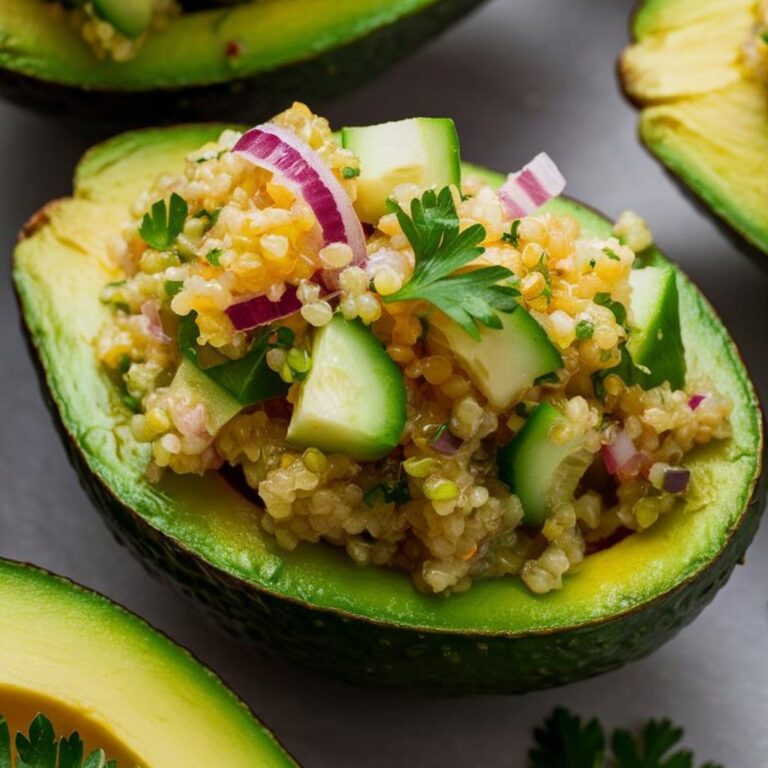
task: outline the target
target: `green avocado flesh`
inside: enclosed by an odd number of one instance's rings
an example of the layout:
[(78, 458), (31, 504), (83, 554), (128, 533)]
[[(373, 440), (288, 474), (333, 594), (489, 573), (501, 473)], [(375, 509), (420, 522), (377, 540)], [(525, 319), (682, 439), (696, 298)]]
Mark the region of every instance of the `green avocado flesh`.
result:
[(0, 599), (4, 608), (0, 620), (0, 712), (14, 729), (27, 728), (32, 716), (41, 711), (61, 733), (79, 730), (88, 750), (102, 748), (124, 768), (165, 768), (224, 765), (236, 768), (295, 766), (271, 734), (221, 682), (188, 653), (135, 616), (102, 597), (31, 566), (0, 560)]
[[(650, 652), (696, 615), (725, 580), (753, 536), (761, 510), (756, 492), (763, 442), (760, 406), (735, 346), (708, 303), (681, 272), (675, 271), (680, 298), (681, 323), (690, 381), (705, 374), (719, 391), (732, 397), (734, 438), (691, 453), (692, 486), (684, 502), (650, 529), (587, 557), (561, 590), (542, 597), (530, 593), (518, 578), (479, 581), (468, 592), (444, 598), (418, 593), (405, 572), (357, 565), (333, 546), (303, 544), (291, 553), (280, 549), (260, 527), (254, 505), (217, 473), (203, 477), (166, 475), (157, 487), (145, 480), (149, 448), (134, 441), (118, 391), (97, 364), (90, 342), (108, 313), (97, 297), (103, 284), (118, 277), (107, 262), (107, 243), (124, 226), (130, 204), (158, 175), (181, 170), (185, 154), (217, 136), (222, 126), (189, 125), (124, 134), (89, 151), (76, 170), (74, 197), (52, 203), (31, 221), (15, 253), (14, 278), (30, 339), (67, 446), (86, 488), (115, 531), (148, 561), (171, 575), (210, 609), (218, 623), (261, 646), (352, 681), (457, 693), (476, 691), (524, 691), (579, 679), (617, 666)], [(548, 209), (576, 216), (585, 232), (606, 238), (612, 229), (607, 219), (574, 201), (558, 198)], [(644, 258), (650, 265), (667, 266), (665, 258), (655, 250)], [(464, 166), (464, 173), (484, 173), (490, 182), (500, 184), (502, 176)]]
[[(479, 4), (483, 0), (249, 0), (235, 5), (185, 12), (161, 30), (151, 30), (136, 57), (128, 61), (99, 60), (77, 30), (63, 20), (59, 6), (46, 0), (4, 0), (0, 5), (0, 86), (11, 99), (50, 109), (65, 106), (72, 111), (112, 120), (125, 119), (135, 123), (161, 116), (177, 120), (183, 116), (200, 120), (202, 115), (220, 120), (247, 113), (254, 120), (286, 108), (292, 99), (313, 100), (332, 96), (371, 79)], [(99, 0), (109, 6), (119, 5), (118, 0)]]
[(718, 216), (760, 251), (768, 251), (768, 214), (765, 180), (768, 169), (768, 86), (749, 72), (743, 57), (744, 46), (756, 33), (756, 1), (746, 0), (646, 0), (639, 5), (632, 27), (635, 43), (623, 53), (619, 67), (627, 95), (641, 108), (640, 136), (652, 153)]

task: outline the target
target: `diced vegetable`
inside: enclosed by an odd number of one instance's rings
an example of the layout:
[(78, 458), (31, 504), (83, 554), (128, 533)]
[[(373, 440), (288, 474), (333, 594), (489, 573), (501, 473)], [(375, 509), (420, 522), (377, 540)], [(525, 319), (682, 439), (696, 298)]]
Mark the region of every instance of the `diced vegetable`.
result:
[(509, 174), (506, 183), (499, 189), (499, 196), (508, 215), (514, 218), (521, 218), (532, 214), (548, 201), (562, 193), (566, 185), (566, 181), (555, 164), (546, 153), (540, 153), (520, 171)]
[(250, 330), (286, 317), (299, 311), (302, 305), (297, 296), (296, 288), (289, 285), (280, 299), (276, 302), (271, 301), (268, 297), (264, 295), (247, 298), (231, 305), (226, 309), (226, 313), (236, 330)]

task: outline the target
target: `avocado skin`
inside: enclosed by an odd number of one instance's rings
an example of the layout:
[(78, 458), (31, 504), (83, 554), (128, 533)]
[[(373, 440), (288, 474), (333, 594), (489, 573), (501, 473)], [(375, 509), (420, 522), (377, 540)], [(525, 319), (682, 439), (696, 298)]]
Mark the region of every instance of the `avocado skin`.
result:
[[(396, 625), (334, 610), (319, 609), (289, 596), (278, 596), (206, 562), (180, 542), (162, 533), (134, 510), (122, 503), (91, 469), (74, 436), (65, 429), (32, 334), (23, 319), (24, 333), (46, 403), (82, 486), (111, 529), (117, 541), (127, 546), (151, 572), (203, 607), (210, 621), (238, 638), (292, 662), (357, 685), (416, 690), (425, 693), (451, 696), (496, 693), (523, 693), (566, 684), (607, 672), (652, 653), (698, 616), (724, 584), (743, 557), (758, 528), (768, 488), (768, 473), (762, 473), (752, 489), (751, 499), (717, 557), (708, 566), (674, 588), (632, 610), (576, 626), (520, 634), (455, 632)], [(32, 218), (29, 229), (44, 224), (45, 211)], [(16, 295), (24, 317), (23, 306), (17, 288)], [(768, 453), (763, 442), (762, 462)]]
[(17, 104), (61, 117), (125, 127), (207, 120), (256, 122), (270, 117), (296, 100), (314, 103), (332, 99), (373, 79), (416, 50), (430, 38), (435, 37), (486, 0), (442, 0), (421, 11), (404, 17), (365, 36), (316, 56), (249, 77), (234, 79), (228, 82), (175, 89), (165, 88), (150, 90), (125, 91), (87, 90), (61, 85), (0, 68), (0, 96)]
[[(665, 175), (676, 187), (697, 212), (710, 219), (722, 236), (738, 251), (747, 257), (762, 269), (768, 270), (768, 262), (766, 250), (752, 238), (750, 233), (732, 223), (727, 213), (719, 210), (711, 205), (703, 192), (697, 191), (677, 172), (667, 165), (643, 136), (639, 125), (636, 133), (638, 140), (649, 155), (660, 164)], [(642, 101), (630, 94), (622, 66), (621, 54), (616, 61), (616, 75), (621, 93), (628, 104), (640, 113), (644, 107)], [(636, 0), (628, 21), (628, 32), (630, 41), (635, 44), (639, 39), (635, 32), (635, 20), (649, 0)]]

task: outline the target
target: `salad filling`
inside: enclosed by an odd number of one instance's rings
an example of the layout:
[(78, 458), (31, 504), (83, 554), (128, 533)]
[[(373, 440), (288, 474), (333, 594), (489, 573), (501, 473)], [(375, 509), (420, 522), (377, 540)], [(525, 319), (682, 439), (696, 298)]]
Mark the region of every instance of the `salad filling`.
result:
[(547, 155), (538, 156), (495, 190), (480, 172), (461, 171), (458, 140), (452, 120), (418, 119), (332, 132), (327, 121), (296, 103), (270, 122), (242, 134), (232, 130), (188, 156), (182, 173), (158, 179), (135, 203), (123, 234), (110, 248), (118, 276), (101, 293), (111, 315), (94, 342), (96, 354), (119, 388), (136, 439), (152, 447), (148, 474), (221, 472), (259, 502), (258, 523), (286, 550), (305, 542), (341, 547), (356, 563), (405, 569), (423, 592), (446, 593), (467, 590), (476, 579), (516, 575), (536, 594), (556, 590), (587, 554), (651, 526), (684, 498), (695, 479), (685, 465), (686, 455), (698, 445), (730, 437), (730, 401), (706, 381), (687, 377), (674, 270), (644, 263), (653, 238), (641, 217), (623, 213), (607, 241), (583, 233), (576, 219), (540, 208), (563, 190), (565, 180)]

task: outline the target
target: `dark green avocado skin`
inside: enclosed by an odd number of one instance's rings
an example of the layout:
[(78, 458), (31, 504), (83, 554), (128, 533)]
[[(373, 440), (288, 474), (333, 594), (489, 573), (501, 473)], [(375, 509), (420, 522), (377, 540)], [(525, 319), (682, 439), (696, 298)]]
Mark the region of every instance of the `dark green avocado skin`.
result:
[(182, 88), (133, 91), (107, 91), (78, 89), (29, 77), (6, 69), (0, 69), (0, 95), (15, 103), (61, 117), (118, 125), (125, 127), (204, 120), (254, 122), (268, 118), (297, 100), (317, 103), (334, 98), (373, 79), (416, 50), (428, 39), (437, 35), (481, 4), (485, 0), (443, 0), (417, 13), (403, 18), (364, 37), (323, 53), (256, 76), (223, 83)]
[(283, 597), (279, 598), (210, 566), (186, 548), (166, 536), (117, 499), (90, 469), (73, 438), (66, 430), (51, 396), (44, 369), (27, 328), (24, 332), (45, 400), (82, 487), (105, 519), (118, 542), (129, 547), (151, 572), (203, 607), (210, 621), (234, 636), (292, 662), (357, 685), (405, 689), (436, 695), (523, 693), (570, 683), (607, 672), (652, 653), (698, 616), (742, 561), (758, 527), (768, 489), (768, 473), (763, 473), (748, 506), (717, 559), (695, 577), (637, 610), (571, 629), (514, 636), (464, 634), (396, 627), (317, 608)]

